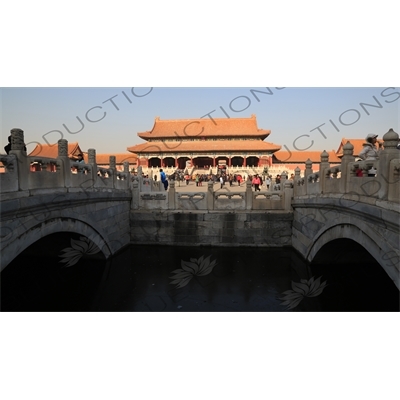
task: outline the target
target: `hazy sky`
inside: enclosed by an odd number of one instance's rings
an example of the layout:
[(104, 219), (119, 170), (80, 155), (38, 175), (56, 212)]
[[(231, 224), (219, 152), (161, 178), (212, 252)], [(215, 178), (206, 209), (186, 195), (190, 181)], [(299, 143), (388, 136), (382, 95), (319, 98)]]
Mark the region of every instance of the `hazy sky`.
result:
[(259, 128), (272, 130), (268, 141), (287, 147), (291, 150), (330, 150), (338, 148), (341, 138), (363, 138), (369, 133), (376, 133), (381, 137), (390, 127), (399, 133), (400, 88), (389, 87), (357, 88), (282, 88), (268, 87), (204, 88), (157, 88), (133, 87), (108, 88), (2, 88), (2, 148), (6, 143), (10, 130), (15, 127), (24, 129), (28, 150), (33, 148), (37, 142), (54, 144), (62, 136), (70, 142), (78, 141), (83, 151), (93, 147), (100, 153), (125, 152), (127, 147), (142, 142), (136, 133), (152, 129), (156, 115), (163, 119), (229, 118), (248, 117), (256, 113)]

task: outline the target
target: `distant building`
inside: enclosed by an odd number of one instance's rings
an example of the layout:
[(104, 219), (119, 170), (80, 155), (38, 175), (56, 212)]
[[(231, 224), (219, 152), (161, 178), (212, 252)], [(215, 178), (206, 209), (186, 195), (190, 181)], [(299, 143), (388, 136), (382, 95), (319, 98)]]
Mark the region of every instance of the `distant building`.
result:
[(337, 157), (341, 158), (343, 155), (343, 146), (349, 141), (354, 147), (353, 154), (356, 158), (360, 152), (361, 152), (363, 148), (363, 144), (366, 143), (365, 139), (350, 139), (342, 138), (341, 142), (337, 151), (336, 150)]
[[(27, 156), (34, 156), (50, 158), (58, 158), (58, 144), (51, 145), (45, 144), (37, 144), (33, 151)], [(78, 154), (84, 154), (79, 145), (77, 141), (73, 143), (68, 143), (68, 157), (72, 159), (77, 159)]]
[[(109, 168), (109, 164), (110, 156), (112, 155), (116, 157), (116, 167), (118, 171), (123, 171), (124, 167), (124, 162), (129, 162), (129, 170), (137, 167), (137, 155), (130, 152), (129, 153), (101, 154), (96, 154), (96, 162), (98, 167)], [(32, 156), (51, 158), (58, 158), (58, 145), (38, 144), (28, 156)], [(88, 154), (82, 150), (77, 142), (73, 143), (68, 143), (68, 156), (72, 161), (77, 160), (78, 154), (82, 154), (84, 158), (85, 163), (89, 162), (88, 161)], [(32, 169), (34, 170), (34, 165), (32, 165)]]
[[(322, 151), (295, 151), (291, 152), (287, 151), (279, 151), (273, 154), (273, 164), (283, 164), (293, 168), (294, 170), (297, 166), (303, 170), (305, 162), (309, 159), (311, 160), (313, 164), (319, 165), (321, 161), (321, 155)], [(334, 150), (330, 150), (332, 151), (328, 151), (330, 164), (339, 164), (341, 161), (337, 154)]]
[(158, 116), (151, 131), (142, 132), (137, 135), (147, 142), (129, 147), (128, 151), (138, 154), (138, 165), (145, 167), (173, 167), (181, 169), (188, 167), (209, 168), (224, 164), (228, 167), (265, 166), (271, 165), (272, 161), (271, 156), (282, 146), (263, 141), (270, 135), (271, 131), (258, 128), (255, 114), (249, 118), (197, 119), (169, 120), (161, 120)]
[(113, 154), (96, 154), (96, 162), (98, 167), (109, 168), (109, 160), (111, 155), (116, 156), (116, 169), (119, 171), (123, 171), (124, 167), (124, 162), (129, 162), (129, 172), (133, 167), (136, 171), (137, 165), (137, 155), (130, 153), (117, 153)]

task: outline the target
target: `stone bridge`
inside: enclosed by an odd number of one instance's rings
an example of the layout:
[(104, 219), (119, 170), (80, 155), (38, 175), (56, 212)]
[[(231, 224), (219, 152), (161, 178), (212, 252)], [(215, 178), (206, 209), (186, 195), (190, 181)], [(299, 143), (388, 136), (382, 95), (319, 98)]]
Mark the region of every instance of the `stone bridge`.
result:
[[(6, 172), (1, 174), (1, 249), (3, 269), (19, 254), (37, 240), (53, 233), (68, 232), (80, 234), (92, 240), (107, 258), (130, 243), (145, 243), (205, 245), (292, 246), (310, 262), (320, 259), (330, 244), (343, 239), (357, 243), (377, 261), (400, 290), (399, 269), (400, 252), (399, 247), (400, 208), (399, 199), (400, 151), (396, 148), (399, 136), (392, 129), (384, 135), (384, 146), (379, 161), (356, 162), (351, 143), (345, 144), (341, 165), (331, 166), (326, 152), (322, 152), (319, 170), (314, 173), (311, 161), (306, 161), (304, 173), (297, 167), (294, 180), (289, 180), (283, 173), (280, 188), (254, 193), (249, 181), (245, 191), (237, 192), (232, 189), (225, 193), (214, 191), (212, 183), (208, 183), (207, 191), (202, 193), (177, 192), (172, 180), (168, 192), (152, 181), (140, 176), (131, 177), (126, 163), (124, 172), (117, 172), (114, 157), (110, 157), (110, 168), (97, 168), (95, 149), (89, 149), (89, 164), (77, 164), (67, 158), (67, 141), (58, 141), (59, 156), (54, 159), (27, 157), (23, 149), (23, 132), (16, 128), (12, 133), (12, 150), (9, 156), (0, 156)], [(369, 177), (368, 172), (373, 167), (378, 171), (375, 177)], [(33, 163), (40, 167), (34, 172), (29, 168)], [(356, 175), (361, 169), (363, 177)]]
[[(106, 258), (130, 243), (129, 214), (131, 205), (130, 172), (117, 172), (115, 165), (115, 157), (110, 159), (110, 169), (97, 168), (95, 161), (95, 150), (89, 149), (89, 164), (82, 164), (71, 162), (67, 155), (67, 140), (59, 140), (59, 156), (55, 159), (35, 157), (28, 157), (23, 150), (23, 132), (17, 129), (12, 131), (12, 150), (8, 156), (1, 156), (1, 160), (6, 169), (5, 173), (0, 174), (1, 192), (1, 271), (5, 268), (10, 262), (31, 245), (42, 238), (55, 233), (65, 232), (84, 236), (97, 245)], [(34, 162), (36, 167), (34, 173), (30, 168)]]

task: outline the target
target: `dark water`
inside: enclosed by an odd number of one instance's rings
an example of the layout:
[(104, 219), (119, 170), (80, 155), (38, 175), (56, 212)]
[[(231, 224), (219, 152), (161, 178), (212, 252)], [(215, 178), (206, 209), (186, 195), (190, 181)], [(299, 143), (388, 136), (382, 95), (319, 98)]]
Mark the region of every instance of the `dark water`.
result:
[[(1, 273), (1, 307), (2, 311), (170, 311), (182, 312), (187, 311), (251, 311), (395, 311), (399, 311), (399, 292), (379, 265), (355, 268), (347, 265), (333, 265), (308, 266), (297, 253), (290, 248), (271, 249), (261, 248), (174, 247), (154, 245), (150, 246), (132, 245), (107, 261), (99, 255), (84, 256), (73, 266), (65, 267), (60, 262), (59, 252), (67, 246), (70, 237), (59, 235), (56, 241), (38, 243), (20, 256)], [(313, 281), (313, 291), (314, 297), (305, 296)], [(286, 298), (289, 304), (282, 304)]]

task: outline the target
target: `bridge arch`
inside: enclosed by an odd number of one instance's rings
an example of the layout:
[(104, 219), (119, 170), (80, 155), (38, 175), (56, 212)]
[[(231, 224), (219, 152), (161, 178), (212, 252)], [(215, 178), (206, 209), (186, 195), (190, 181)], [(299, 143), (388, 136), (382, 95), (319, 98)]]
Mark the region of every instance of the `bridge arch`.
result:
[(367, 251), (382, 267), (399, 290), (400, 289), (399, 272), (399, 250), (391, 246), (389, 242), (379, 235), (377, 231), (368, 231), (365, 226), (358, 225), (355, 223), (344, 223), (338, 224), (332, 223), (330, 226), (328, 225), (323, 229), (318, 232), (310, 246), (307, 253), (306, 258), (309, 262), (313, 262), (316, 256), (324, 246), (338, 239), (348, 239), (357, 243)]
[(51, 234), (65, 232), (81, 235), (91, 240), (102, 252), (106, 259), (112, 255), (111, 247), (106, 238), (97, 230), (87, 223), (79, 219), (64, 217), (56, 217), (41, 222), (29, 228), (25, 232), (14, 238), (5, 246), (3, 247), (2, 256), (1, 271), (5, 268), (26, 249), (39, 240)]

